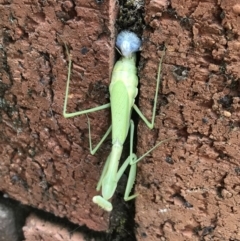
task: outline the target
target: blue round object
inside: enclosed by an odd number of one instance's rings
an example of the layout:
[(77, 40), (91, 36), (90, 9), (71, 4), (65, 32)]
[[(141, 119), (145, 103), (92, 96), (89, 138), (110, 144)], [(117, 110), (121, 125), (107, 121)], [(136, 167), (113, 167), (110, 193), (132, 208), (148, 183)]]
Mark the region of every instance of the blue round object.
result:
[(131, 57), (132, 53), (137, 52), (139, 49), (141, 45), (141, 41), (135, 33), (128, 31), (125, 30), (125, 31), (120, 32), (117, 37), (116, 46), (120, 49), (123, 56), (126, 57)]

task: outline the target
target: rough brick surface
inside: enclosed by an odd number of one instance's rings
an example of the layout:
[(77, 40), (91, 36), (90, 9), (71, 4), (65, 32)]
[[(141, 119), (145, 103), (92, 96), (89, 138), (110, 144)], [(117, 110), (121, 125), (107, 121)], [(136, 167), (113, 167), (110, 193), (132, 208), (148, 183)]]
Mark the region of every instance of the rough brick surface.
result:
[(72, 231), (67, 230), (66, 228), (58, 224), (55, 224), (51, 222), (42, 220), (35, 215), (31, 214), (26, 220), (26, 224), (23, 228), (25, 238), (24, 241), (76, 241), (85, 241), (85, 240), (82, 234), (74, 230)]
[(142, 53), (142, 63), (140, 101), (140, 106), (144, 113), (150, 117), (152, 104), (155, 88), (155, 83), (158, 61), (161, 56), (164, 42), (167, 48), (162, 69), (162, 96), (159, 102), (159, 107), (155, 128), (152, 132), (141, 122), (138, 131), (138, 145), (139, 155), (147, 151), (157, 142), (175, 135), (180, 138), (176, 141), (170, 141), (158, 148), (147, 158), (139, 163), (138, 171), (136, 209), (137, 234), (138, 240), (164, 241), (231, 240), (240, 240), (239, 215), (240, 211), (239, 180), (239, 162), (240, 154), (239, 150), (240, 132), (239, 128), (240, 106), (239, 90), (240, 68), (240, 57), (239, 53), (240, 37), (239, 1), (235, 0), (225, 1), (146, 1), (146, 22), (151, 29), (146, 29), (143, 36), (145, 40)]
[[(63, 41), (69, 46), (73, 61), (73, 71), (69, 101), (68, 110), (73, 111), (93, 107), (107, 102), (108, 85), (114, 57), (114, 19), (116, 14), (115, 1), (106, 0), (101, 3), (94, 1), (29, 1), (17, 0), (9, 1), (0, 1), (0, 52), (1, 56), (0, 61), (0, 146), (1, 158), (0, 175), (1, 189), (11, 197), (24, 203), (53, 213), (58, 216), (65, 216), (71, 221), (80, 225), (86, 224), (90, 228), (97, 230), (105, 230), (108, 225), (108, 214), (101, 210), (92, 203), (92, 198), (96, 193), (95, 189), (102, 167), (109, 152), (109, 146), (105, 145), (94, 158), (89, 154), (88, 139), (88, 130), (86, 116), (78, 117), (71, 119), (64, 119), (62, 115), (63, 104), (67, 74), (67, 57), (65, 53)], [(90, 116), (94, 143), (103, 135), (108, 126), (106, 111), (100, 118), (98, 113)]]

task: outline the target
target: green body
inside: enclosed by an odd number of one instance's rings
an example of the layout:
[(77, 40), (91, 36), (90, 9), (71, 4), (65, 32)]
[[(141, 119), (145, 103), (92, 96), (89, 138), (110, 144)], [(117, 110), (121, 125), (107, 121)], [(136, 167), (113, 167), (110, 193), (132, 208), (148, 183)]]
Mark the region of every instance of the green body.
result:
[(112, 75), (111, 83), (109, 87), (110, 95), (111, 108), (112, 126), (112, 144), (118, 143), (122, 145), (124, 144), (126, 137), (128, 133), (130, 120), (131, 116), (132, 108), (135, 101), (135, 97), (137, 96), (138, 91), (137, 87), (138, 83), (137, 70), (135, 60), (135, 55), (130, 58), (125, 58), (123, 57), (119, 60), (116, 63), (113, 70)]
[(121, 59), (117, 61), (113, 69), (111, 83), (109, 87), (110, 95), (111, 108), (112, 126), (112, 150), (109, 157), (109, 165), (105, 175), (102, 181), (102, 194), (105, 199), (110, 199), (113, 195), (117, 186), (117, 174), (119, 165), (119, 161), (121, 157), (123, 145), (126, 139), (129, 130), (130, 120), (133, 105), (138, 92), (137, 86), (138, 84), (137, 70), (135, 62), (135, 55), (130, 58), (126, 58), (122, 57)]
[[(156, 111), (156, 106), (160, 80), (160, 74), (162, 59), (162, 57), (159, 64), (154, 102), (152, 119), (150, 123), (134, 103), (138, 92), (137, 86), (138, 82), (136, 63), (136, 56), (134, 52), (130, 57), (121, 57), (121, 59), (117, 61), (113, 69), (111, 83), (109, 87), (110, 95), (110, 103), (97, 107), (72, 113), (67, 113), (67, 104), (69, 89), (69, 85), (71, 73), (71, 62), (70, 54), (68, 52), (69, 62), (68, 75), (63, 112), (64, 117), (67, 118), (89, 113), (105, 109), (111, 107), (112, 124), (107, 131), (101, 140), (94, 149), (92, 148), (91, 137), (90, 123), (88, 118), (89, 132), (89, 143), (91, 154), (95, 154), (98, 149), (106, 138), (112, 131), (112, 150), (106, 161), (99, 181), (96, 189), (99, 191), (102, 189), (102, 195), (93, 196), (93, 202), (95, 203), (105, 210), (110, 212), (112, 209), (112, 205), (109, 200), (113, 197), (115, 191), (119, 180), (126, 169), (130, 164), (130, 170), (127, 185), (125, 191), (124, 200), (128, 201), (136, 197), (136, 194), (130, 196), (131, 190), (134, 184), (136, 173), (136, 163), (142, 159), (162, 143), (169, 140), (165, 140), (158, 143), (141, 157), (137, 158), (133, 151), (134, 124), (130, 116), (133, 108), (150, 129), (153, 129)], [(123, 146), (129, 130), (130, 130), (130, 154), (119, 169), (119, 161), (121, 157)]]

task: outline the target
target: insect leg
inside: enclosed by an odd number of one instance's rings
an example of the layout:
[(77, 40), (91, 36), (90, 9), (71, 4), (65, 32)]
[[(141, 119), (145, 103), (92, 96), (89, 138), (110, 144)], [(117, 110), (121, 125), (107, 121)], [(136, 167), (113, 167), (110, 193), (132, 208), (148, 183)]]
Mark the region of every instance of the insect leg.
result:
[(89, 142), (90, 152), (93, 156), (94, 155), (104, 141), (110, 133), (112, 129), (112, 125), (110, 126), (100, 141), (96, 146), (97, 147), (92, 148), (91, 134), (90, 121), (88, 115), (87, 116), (88, 121), (89, 135)]
[(134, 110), (137, 112), (140, 117), (144, 122), (150, 129), (153, 129), (154, 125), (155, 118), (156, 114), (156, 109), (158, 94), (160, 83), (161, 72), (162, 62), (163, 58), (165, 54), (165, 49), (164, 47), (164, 52), (160, 60), (158, 68), (158, 73), (156, 81), (157, 82), (156, 87), (155, 95), (154, 99), (154, 103), (152, 117), (151, 122), (149, 122), (140, 110), (136, 105), (135, 103), (133, 106)]
[(171, 140), (178, 139), (177, 137), (171, 137), (169, 138), (168, 138), (164, 140), (159, 142), (153, 147), (148, 151), (140, 157), (135, 159), (136, 160), (132, 160), (130, 163), (130, 165), (134, 165), (135, 164), (141, 160), (154, 150), (156, 148), (162, 144)]
[(72, 117), (97, 111), (105, 109), (110, 107), (110, 103), (105, 104), (100, 106), (85, 110), (79, 111), (72, 113), (67, 113), (67, 104), (68, 100), (69, 86), (71, 75), (72, 62), (71, 57), (69, 53), (68, 49), (65, 43), (64, 42), (66, 50), (68, 57), (69, 64), (68, 67), (68, 74), (66, 88), (64, 104), (63, 111), (63, 116), (66, 118)]
[(99, 191), (100, 191), (101, 187), (102, 187), (102, 183), (103, 179), (105, 176), (109, 165), (110, 159), (110, 157), (111, 153), (110, 153), (107, 159), (105, 165), (104, 163), (104, 167), (103, 169), (99, 180), (97, 186), (96, 190)]
[(128, 201), (136, 197), (138, 195), (136, 194), (129, 196), (135, 181), (136, 175), (136, 171), (137, 167), (135, 163), (135, 161), (137, 158), (135, 154), (133, 152), (133, 147), (134, 129), (134, 123), (131, 119), (130, 122), (130, 153), (129, 157), (125, 160), (123, 164), (119, 170), (117, 174), (117, 183), (121, 177), (129, 164), (133, 161), (133, 165), (131, 165), (127, 183), (124, 196), (124, 200), (127, 201)]
[[(69, 85), (71, 77), (71, 70), (72, 62), (71, 57), (68, 50), (67, 45), (64, 43), (66, 50), (68, 58), (69, 63), (68, 70), (67, 84), (66, 87), (65, 97), (63, 110), (63, 114), (65, 118), (67, 118), (72, 117), (97, 111), (102, 110), (106, 108), (110, 107), (110, 103), (106, 104), (100, 106), (85, 110), (79, 111), (72, 113), (67, 113), (67, 106), (69, 89)], [(94, 155), (99, 148), (103, 142), (107, 137), (111, 131), (111, 125), (103, 137), (100, 141), (95, 148), (92, 148), (91, 135), (90, 122), (88, 116), (87, 117), (88, 121), (89, 133), (89, 145), (91, 154)]]

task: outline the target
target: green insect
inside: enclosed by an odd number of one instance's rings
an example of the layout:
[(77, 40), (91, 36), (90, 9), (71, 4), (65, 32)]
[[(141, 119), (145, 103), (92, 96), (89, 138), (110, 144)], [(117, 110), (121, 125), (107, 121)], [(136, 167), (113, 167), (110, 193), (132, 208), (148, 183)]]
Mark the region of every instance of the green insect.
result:
[[(142, 159), (158, 146), (169, 139), (160, 142), (142, 156), (139, 159), (133, 152), (133, 144), (134, 124), (130, 116), (133, 108), (150, 129), (153, 129), (156, 112), (156, 106), (160, 81), (160, 75), (163, 56), (162, 57), (159, 64), (156, 88), (152, 118), (150, 123), (134, 103), (138, 92), (138, 82), (136, 62), (136, 52), (139, 50), (141, 43), (140, 39), (133, 33), (128, 31), (123, 31), (118, 35), (116, 45), (121, 50), (122, 56), (115, 64), (112, 74), (111, 83), (109, 87), (110, 95), (110, 103), (97, 107), (72, 113), (67, 113), (67, 102), (68, 98), (71, 69), (71, 59), (69, 54), (69, 63), (67, 84), (63, 112), (64, 117), (67, 118), (102, 110), (106, 108), (111, 107), (112, 124), (96, 147), (92, 149), (90, 125), (88, 118), (89, 132), (89, 144), (91, 153), (93, 156), (102, 143), (112, 131), (112, 148), (105, 164), (99, 181), (97, 187), (97, 191), (102, 191), (102, 195), (94, 196), (92, 201), (105, 210), (110, 212), (112, 209), (112, 205), (109, 200), (113, 197), (115, 191), (119, 180), (128, 166), (130, 164), (130, 171), (125, 191), (124, 200), (127, 201), (136, 198), (137, 194), (129, 196), (134, 183), (136, 175), (136, 163)], [(119, 161), (121, 157), (124, 142), (125, 142), (129, 130), (130, 128), (130, 155), (119, 169)]]

